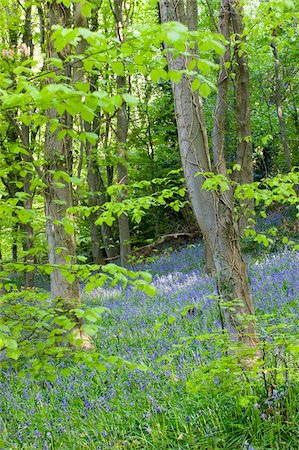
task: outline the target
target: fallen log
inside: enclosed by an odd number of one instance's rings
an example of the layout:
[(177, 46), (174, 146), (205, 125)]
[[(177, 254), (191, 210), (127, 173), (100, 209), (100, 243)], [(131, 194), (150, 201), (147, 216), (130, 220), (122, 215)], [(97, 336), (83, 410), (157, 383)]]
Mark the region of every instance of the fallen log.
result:
[[(199, 237), (201, 237), (200, 230), (192, 232), (185, 232), (169, 234), (164, 235), (160, 237), (156, 240), (151, 243), (134, 249), (133, 254), (136, 256), (150, 256), (155, 249), (160, 246), (170, 241), (178, 241), (187, 240)], [(105, 258), (105, 262), (110, 262), (120, 258), (120, 255), (108, 258)]]

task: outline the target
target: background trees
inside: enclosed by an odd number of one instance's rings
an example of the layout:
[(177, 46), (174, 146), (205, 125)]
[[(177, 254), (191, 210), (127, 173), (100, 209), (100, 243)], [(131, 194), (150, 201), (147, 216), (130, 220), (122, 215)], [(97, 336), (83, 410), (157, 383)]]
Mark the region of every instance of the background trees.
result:
[[(84, 262), (101, 264), (119, 259), (122, 265), (128, 266), (131, 252), (167, 234), (196, 232), (198, 222), (207, 245), (211, 271), (219, 271), (219, 291), (232, 299), (246, 296), (246, 312), (253, 313), (239, 243), (239, 231), (237, 227), (232, 194), (224, 178), (232, 170), (233, 181), (245, 183), (288, 170), (299, 161), (296, 150), (298, 129), (296, 43), (297, 28), (295, 11), (291, 2), (245, 3), (242, 12), (238, 1), (188, 3), (186, 10), (184, 2), (161, 2), (162, 22), (177, 19), (181, 24), (160, 26), (157, 5), (117, 1), (90, 2), (86, 1), (14, 2), (7, 0), (2, 7), (1, 72), (0, 76), (1, 98), (1, 209), (3, 213), (0, 233), (4, 288), (12, 289), (12, 272), (19, 273), (17, 283), (28, 288), (48, 281), (50, 274), (52, 295), (72, 302), (80, 297), (78, 276)], [(205, 172), (216, 172), (216, 192), (201, 190), (204, 179), (200, 176), (194, 177), (199, 168)], [(187, 196), (179, 170), (181, 166), (177, 138), (178, 133), (181, 153), (184, 146), (183, 162)], [(238, 206), (240, 219), (250, 202), (244, 199)], [(211, 177), (204, 184), (209, 187), (214, 183)], [(175, 109), (170, 85), (174, 91)]]

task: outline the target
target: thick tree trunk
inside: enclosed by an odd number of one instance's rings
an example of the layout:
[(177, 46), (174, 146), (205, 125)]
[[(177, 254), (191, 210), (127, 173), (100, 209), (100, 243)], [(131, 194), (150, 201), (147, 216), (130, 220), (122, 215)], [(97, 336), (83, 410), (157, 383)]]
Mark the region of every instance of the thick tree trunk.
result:
[[(46, 231), (49, 257), (49, 263), (54, 266), (60, 266), (51, 273), (51, 290), (53, 298), (61, 298), (67, 303), (72, 304), (80, 299), (79, 281), (76, 278), (71, 284), (62, 273), (60, 269), (67, 265), (76, 263), (76, 249), (75, 236), (74, 232), (67, 234), (64, 224), (65, 220), (72, 222), (73, 218), (67, 211), (72, 205), (72, 188), (71, 183), (62, 178), (54, 179), (54, 175), (56, 171), (61, 171), (71, 175), (72, 171), (72, 145), (70, 136), (67, 136), (60, 140), (58, 138), (59, 128), (54, 132), (49, 129), (54, 120), (62, 121), (62, 125), (69, 128), (70, 124), (70, 118), (66, 112), (62, 120), (54, 108), (47, 111), (48, 121), (45, 137), (45, 177), (47, 185), (45, 192)], [(48, 5), (49, 9), (49, 29), (58, 24), (66, 27), (70, 25), (70, 10), (55, 1)], [(50, 37), (47, 44), (47, 56), (50, 58), (60, 58), (53, 45)]]
[(280, 132), (283, 146), (285, 157), (287, 171), (290, 172), (292, 169), (291, 155), (288, 142), (286, 127), (281, 101), (281, 87), (282, 83), (280, 69), (280, 61), (277, 46), (275, 41), (275, 37), (273, 37), (271, 44), (272, 49), (275, 63), (275, 100), (278, 120), (279, 122)]
[[(180, 151), (186, 183), (195, 214), (205, 239), (212, 254), (217, 273), (216, 277), (219, 294), (225, 302), (229, 302), (233, 308), (224, 308), (224, 313), (226, 325), (233, 339), (242, 341), (251, 346), (255, 346), (257, 341), (255, 323), (251, 320), (246, 320), (246, 316), (253, 314), (254, 310), (253, 303), (248, 284), (245, 264), (242, 257), (239, 242), (239, 232), (234, 215), (233, 198), (231, 190), (224, 192), (208, 191), (201, 189), (204, 181), (204, 176), (195, 176), (200, 171), (206, 172), (212, 170), (209, 153), (205, 143), (201, 120), (198, 108), (197, 93), (191, 90), (191, 81), (184, 75), (179, 83), (172, 83), (174, 98)], [(185, 8), (183, 0), (160, 0), (160, 7), (162, 23), (173, 21), (182, 21), (182, 17), (177, 13)], [(181, 55), (174, 60), (172, 53), (167, 53), (169, 70), (186, 70), (186, 59)]]
[[(182, 1), (176, 4), (177, 11), (176, 12), (176, 19), (187, 26), (188, 26), (189, 30), (194, 31), (198, 30), (198, 12), (197, 3), (194, 1), (186, 1), (186, 9), (184, 6), (184, 2)], [(201, 132), (201, 139), (203, 147), (207, 155), (209, 155), (209, 148), (205, 117), (202, 97), (198, 95), (193, 95), (193, 101), (196, 106), (197, 114)], [(208, 242), (205, 238), (203, 233), (204, 246), (205, 252), (205, 268), (208, 275), (216, 274), (215, 273), (216, 270), (212, 253)], [(198, 55), (198, 47), (196, 44), (195, 47), (189, 49), (190, 54)], [(190, 57), (188, 62), (191, 62), (192, 58)], [(198, 225), (200, 229), (199, 221), (197, 220)], [(195, 214), (196, 217), (196, 211)]]
[(70, 284), (60, 270), (65, 266), (76, 263), (76, 249), (75, 236), (74, 232), (67, 233), (64, 226), (65, 220), (73, 223), (73, 216), (67, 211), (72, 205), (72, 187), (70, 183), (61, 178), (55, 180), (54, 175), (56, 171), (60, 171), (69, 173), (70, 167), (70, 144), (66, 139), (58, 140), (58, 130), (54, 132), (50, 132), (50, 124), (52, 120), (58, 118), (55, 110), (48, 111), (49, 124), (47, 127), (45, 138), (45, 151), (46, 171), (45, 178), (47, 186), (45, 190), (45, 198), (46, 230), (49, 259), (49, 263), (54, 266), (60, 266), (51, 273), (51, 290), (53, 298), (61, 298), (67, 303), (72, 304), (78, 302), (80, 298), (79, 281), (76, 279)]
[[(76, 263), (76, 246), (75, 233), (70, 226), (73, 222), (73, 216), (68, 210), (72, 205), (72, 184), (62, 177), (56, 178), (55, 174), (59, 171), (72, 175), (72, 141), (69, 134), (62, 139), (58, 139), (59, 128), (54, 131), (50, 129), (52, 122), (57, 121), (67, 129), (72, 129), (71, 117), (66, 112), (62, 119), (54, 108), (47, 111), (48, 123), (46, 128), (44, 149), (45, 165), (45, 181), (47, 185), (44, 191), (45, 201), (46, 229), (49, 263), (54, 269), (51, 274), (51, 292), (53, 299), (61, 300), (66, 312), (77, 305), (80, 301), (80, 290), (78, 278), (74, 277), (67, 279), (71, 275), (71, 265)], [(71, 25), (70, 9), (54, 1), (48, 4), (48, 17), (49, 29), (58, 24), (67, 27)], [(77, 324), (71, 331), (73, 338), (82, 340), (82, 347), (92, 348), (89, 336), (82, 332), (81, 324), (77, 319)], [(49, 35), (47, 46), (47, 58), (64, 58), (68, 52), (67, 48), (58, 54), (55, 49)], [(69, 80), (72, 75), (69, 66), (65, 73)]]

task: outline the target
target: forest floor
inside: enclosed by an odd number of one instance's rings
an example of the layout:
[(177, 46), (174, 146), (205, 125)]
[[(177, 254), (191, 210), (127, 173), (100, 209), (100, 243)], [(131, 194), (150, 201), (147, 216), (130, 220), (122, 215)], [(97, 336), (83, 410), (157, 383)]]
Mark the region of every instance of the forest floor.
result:
[[(102, 288), (89, 295), (88, 302), (92, 305), (105, 305), (112, 312), (105, 317), (95, 342), (102, 354), (108, 356), (119, 355), (130, 361), (145, 364), (149, 370), (110, 369), (102, 373), (65, 361), (57, 364), (57, 381), (49, 381), (27, 377), (19, 379), (13, 367), (2, 372), (0, 399), (0, 449), (91, 449), (153, 449), (157, 450), (170, 449), (241, 449), (299, 449), (299, 332), (298, 327), (299, 253), (287, 249), (257, 258), (248, 257), (249, 276), (256, 307), (261, 340), (263, 344), (263, 363), (251, 372), (243, 369), (226, 350), (227, 339), (222, 330), (215, 293), (215, 282), (204, 273), (202, 244), (193, 244), (188, 247), (175, 251), (169, 250), (136, 268), (151, 271), (158, 292), (152, 299), (130, 288), (124, 292), (119, 288)], [(64, 378), (61, 372), (66, 365), (72, 368), (71, 374)]]

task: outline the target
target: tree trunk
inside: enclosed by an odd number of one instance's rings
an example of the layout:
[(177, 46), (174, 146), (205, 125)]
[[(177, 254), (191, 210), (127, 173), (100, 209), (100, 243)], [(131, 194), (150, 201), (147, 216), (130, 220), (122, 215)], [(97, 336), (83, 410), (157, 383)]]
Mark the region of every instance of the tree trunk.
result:
[[(224, 308), (225, 322), (232, 338), (246, 343), (251, 346), (255, 346), (257, 341), (256, 334), (256, 327), (254, 321), (245, 319), (248, 314), (252, 315), (254, 311), (253, 303), (249, 288), (245, 265), (241, 253), (239, 241), (239, 231), (235, 220), (232, 194), (231, 190), (224, 192), (208, 191), (201, 189), (204, 181), (204, 176), (195, 176), (200, 171), (212, 171), (209, 152), (206, 146), (198, 108), (197, 93), (192, 91), (191, 82), (184, 74), (179, 83), (172, 83), (175, 105), (179, 144), (185, 178), (191, 202), (197, 219), (205, 239), (212, 254), (217, 273), (216, 277), (219, 294), (225, 302), (230, 302), (233, 308)], [(160, 7), (162, 23), (173, 21), (179, 21), (185, 23), (178, 11), (184, 11), (184, 0), (160, 0)], [(186, 70), (186, 59), (181, 55), (175, 59), (170, 51), (167, 56), (169, 70)], [(224, 164), (223, 170), (227, 171)]]
[[(117, 166), (118, 170), (118, 183), (122, 185), (128, 185), (128, 171), (126, 163), (126, 145), (128, 130), (128, 120), (125, 101), (117, 112), (117, 128), (116, 133), (118, 148), (118, 158), (119, 158)], [(129, 218), (127, 214), (123, 212), (118, 219), (119, 231), (120, 253), (121, 265), (125, 267), (128, 263), (128, 258), (131, 253), (130, 232)], [(125, 78), (121, 76), (117, 76), (117, 87), (119, 93), (125, 89)], [(122, 189), (119, 194), (119, 201), (121, 202), (125, 200), (127, 196), (126, 189)]]
[[(66, 312), (80, 303), (80, 290), (78, 278), (71, 275), (71, 265), (76, 263), (76, 244), (74, 227), (72, 231), (73, 217), (68, 210), (72, 205), (72, 185), (62, 177), (54, 177), (57, 170), (72, 175), (72, 141), (68, 134), (62, 139), (58, 138), (59, 128), (54, 131), (49, 130), (53, 121), (57, 121), (67, 130), (72, 128), (71, 118), (67, 112), (61, 118), (55, 109), (49, 109), (47, 113), (48, 121), (46, 128), (44, 149), (45, 163), (45, 181), (47, 185), (44, 191), (45, 201), (46, 229), (49, 263), (54, 269), (51, 274), (51, 293), (54, 300), (61, 300)], [(49, 29), (58, 24), (64, 27), (71, 26), (70, 9), (52, 0), (48, 5), (48, 17)], [(77, 324), (71, 331), (74, 339), (82, 339), (81, 347), (92, 348), (89, 336), (82, 332), (80, 320), (76, 320)], [(57, 53), (49, 36), (47, 44), (47, 58), (64, 58), (69, 51), (66, 47), (61, 53)], [(69, 67), (64, 71), (69, 80), (72, 75)]]
[[(34, 247), (34, 230), (29, 220), (28, 222), (24, 224), (25, 237), (24, 244), (24, 249), (26, 253), (25, 260), (25, 264), (29, 265), (34, 264), (35, 260), (33, 253)], [(28, 211), (32, 211), (33, 201), (33, 196), (32, 192), (30, 188), (32, 177), (32, 172), (27, 170), (27, 172), (24, 178), (24, 192), (28, 195), (24, 201), (24, 209)], [(23, 142), (24, 147), (29, 150), (30, 142), (29, 133), (30, 135), (29, 127), (23, 124), (22, 125), (22, 135), (25, 142)], [(26, 289), (30, 288), (34, 286), (34, 271), (25, 271), (25, 287)], [(31, 160), (29, 155), (24, 155), (23, 160), (30, 166)]]
[[(27, 46), (24, 50), (24, 61), (28, 56), (28, 50), (31, 57), (32, 57), (34, 50), (34, 46), (32, 36), (32, 6), (30, 6), (26, 9), (23, 38), (23, 43)], [(33, 254), (34, 246), (34, 231), (30, 221), (24, 224), (25, 237), (24, 244), (24, 249), (26, 253), (25, 259), (25, 263), (29, 265), (35, 263), (35, 258)], [(33, 194), (30, 188), (31, 185), (32, 175), (31, 171), (27, 169), (24, 179), (24, 192), (28, 195), (24, 201), (24, 209), (30, 211), (32, 210), (33, 202)], [(30, 153), (30, 130), (29, 126), (22, 124), (21, 127), (21, 140), (25, 149)], [(34, 287), (34, 270), (25, 271), (25, 287), (26, 289)], [(31, 164), (30, 154), (23, 155), (23, 160), (29, 167)]]
[[(237, 138), (237, 152), (236, 163), (241, 167), (240, 171), (235, 171), (233, 175), (233, 180), (241, 184), (249, 184), (253, 182), (253, 167), (252, 144), (252, 139), (250, 121), (250, 95), (249, 84), (248, 55), (244, 49), (245, 37), (243, 36), (244, 30), (240, 0), (230, 0), (231, 18), (233, 33), (235, 34), (237, 43), (235, 50), (235, 55), (237, 64), (236, 71), (236, 98)], [(248, 220), (254, 208), (254, 200), (246, 200), (241, 206), (241, 211), (239, 221), (239, 226), (241, 233), (248, 224)]]
[[(212, 143), (213, 161), (216, 172), (226, 174), (226, 165), (224, 151), (225, 122), (227, 115), (227, 99), (230, 71), (230, 65), (228, 68), (227, 63), (230, 63), (230, 44), (227, 43), (224, 54), (220, 63), (220, 70), (218, 78), (216, 104), (214, 114), (214, 121), (212, 133)], [(219, 23), (219, 29), (227, 41), (230, 39), (230, 0), (222, 0)]]
[(277, 114), (279, 122), (280, 132), (284, 151), (287, 171), (290, 172), (292, 169), (291, 155), (288, 142), (286, 129), (286, 125), (284, 117), (283, 112), (281, 101), (281, 87), (282, 83), (280, 69), (280, 61), (277, 46), (275, 40), (275, 30), (272, 35), (274, 35), (271, 43), (275, 64), (275, 99)]
[[(50, 131), (50, 127), (54, 120), (58, 120), (62, 126), (69, 128), (70, 117), (66, 112), (62, 120), (54, 108), (47, 111), (48, 121), (45, 137), (45, 176), (47, 187), (45, 190), (45, 212), (47, 220), (46, 225), (46, 229), (49, 259), (49, 263), (54, 266), (63, 266), (76, 263), (76, 249), (75, 236), (74, 232), (67, 233), (64, 225), (65, 219), (72, 222), (73, 218), (67, 211), (72, 205), (72, 188), (71, 183), (62, 178), (54, 179), (54, 175), (56, 171), (61, 171), (71, 175), (72, 171), (72, 144), (71, 139), (68, 135), (62, 139), (58, 139), (59, 128), (55, 131)], [(67, 303), (77, 302), (80, 298), (79, 282), (77, 278), (70, 284), (62, 274), (61, 270), (57, 268), (51, 273), (51, 290), (53, 298), (62, 298)], [(49, 6), (49, 29), (58, 24), (66, 27), (70, 25), (70, 10), (61, 4), (57, 4), (55, 0)], [(60, 58), (62, 54), (58, 54), (49, 38), (47, 45), (47, 58)]]
[[(99, 139), (95, 146), (86, 141), (87, 175), (89, 191), (89, 207), (103, 206), (104, 203), (108, 201), (107, 195), (105, 194), (106, 188), (101, 174), (97, 157), (97, 151), (99, 143)], [(93, 258), (93, 262), (100, 265), (104, 263), (105, 256), (101, 244), (103, 244), (107, 258), (117, 256), (117, 250), (113, 247), (112, 236), (112, 230), (105, 222), (99, 226), (95, 224), (100, 214), (100, 210), (91, 213), (90, 218), (91, 247)], [(91, 125), (87, 121), (82, 121), (82, 127), (85, 132), (100, 132), (101, 127), (100, 118), (100, 111), (98, 111)], [(75, 5), (74, 26), (88, 28), (87, 18), (82, 15), (82, 5), (78, 3)], [(83, 65), (80, 60), (74, 64), (74, 77), (76, 81), (84, 79)], [(83, 38), (77, 46), (77, 54), (82, 55), (86, 49), (88, 44)], [(97, 85), (98, 75), (89, 75), (89, 81), (92, 91), (97, 90)], [(92, 31), (98, 31), (98, 19), (95, 10), (91, 20), (91, 27)]]
[[(102, 206), (107, 200), (105, 194), (105, 187), (99, 169), (97, 158), (97, 149), (93, 148), (91, 144), (87, 143), (86, 147), (87, 155), (87, 171), (89, 194), (89, 207)], [(103, 250), (101, 248), (102, 234), (106, 235), (106, 230), (104, 227), (96, 225), (95, 223), (99, 216), (99, 210), (91, 213), (90, 218), (91, 240), (91, 244), (93, 257), (93, 261), (97, 264), (103, 264), (104, 258)]]
[[(128, 185), (128, 170), (126, 161), (127, 157), (127, 151), (126, 147), (129, 123), (126, 104), (124, 100), (117, 112), (117, 124), (116, 135), (118, 151), (118, 162), (117, 166), (118, 172), (118, 183), (121, 185)], [(120, 252), (121, 266), (127, 266), (129, 257), (131, 253), (130, 231), (129, 218), (127, 214), (123, 213), (118, 217), (119, 232)], [(114, 13), (116, 32), (119, 39), (122, 43), (124, 40), (123, 29), (122, 0), (114, 0)], [(118, 75), (116, 81), (118, 93), (123, 94), (126, 90), (126, 80), (125, 76)], [(124, 188), (119, 193), (119, 202), (122, 202), (126, 199), (127, 195), (126, 189)]]

